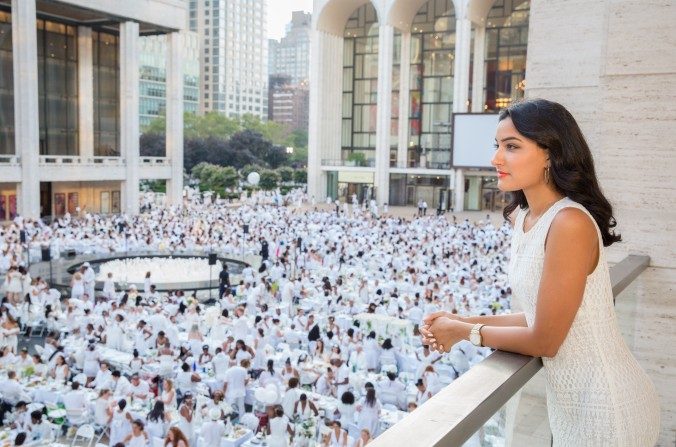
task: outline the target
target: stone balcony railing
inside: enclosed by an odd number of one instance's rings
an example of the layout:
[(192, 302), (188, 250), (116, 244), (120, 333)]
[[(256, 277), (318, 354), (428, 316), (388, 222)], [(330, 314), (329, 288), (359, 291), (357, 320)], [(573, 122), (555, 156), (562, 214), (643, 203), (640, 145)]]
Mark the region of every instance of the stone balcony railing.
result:
[[(542, 367), (542, 359), (501, 351), (495, 351), (483, 361), (476, 365), (425, 403), (375, 439), (370, 445), (377, 447), (403, 446), (432, 447), (461, 446), (486, 424), (485, 423), (521, 390), (536, 374)], [(616, 297), (636, 279), (649, 265), (650, 257), (631, 255), (609, 269), (614, 296)], [(511, 433), (514, 427), (514, 420), (505, 425), (505, 433)]]

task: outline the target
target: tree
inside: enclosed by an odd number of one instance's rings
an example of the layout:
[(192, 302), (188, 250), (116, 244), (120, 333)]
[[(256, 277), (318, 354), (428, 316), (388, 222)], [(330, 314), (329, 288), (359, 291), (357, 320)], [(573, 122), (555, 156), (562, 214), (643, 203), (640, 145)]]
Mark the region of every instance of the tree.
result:
[(263, 159), (267, 165), (274, 169), (286, 163), (288, 159), (288, 155), (285, 148), (280, 146), (271, 146), (265, 154), (263, 155)]
[(232, 188), (236, 186), (238, 182), (238, 176), (237, 171), (232, 167), (229, 166), (225, 167), (216, 167), (216, 169), (211, 172), (208, 178), (208, 183), (212, 190), (222, 190), (226, 188)]
[(140, 137), (139, 144), (140, 156), (145, 157), (166, 157), (166, 141), (165, 134), (145, 132)]
[(282, 182), (289, 182), (293, 180), (293, 176), (294, 172), (291, 168), (285, 166), (277, 169), (277, 173), (278, 173)]
[(264, 190), (270, 190), (275, 189), (278, 185), (280, 179), (278, 174), (274, 171), (265, 169), (260, 173), (260, 181), (259, 186)]
[(293, 174), (293, 178), (294, 182), (299, 183), (307, 183), (307, 170), (305, 169), (296, 169)]

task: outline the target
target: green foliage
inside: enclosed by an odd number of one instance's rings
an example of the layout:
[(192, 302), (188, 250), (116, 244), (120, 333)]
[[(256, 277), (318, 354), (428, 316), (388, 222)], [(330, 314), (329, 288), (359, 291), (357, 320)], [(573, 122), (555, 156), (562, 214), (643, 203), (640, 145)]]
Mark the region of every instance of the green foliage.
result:
[(292, 181), (294, 172), (292, 168), (286, 167), (281, 167), (277, 169), (277, 173), (278, 173), (282, 182), (288, 182)]
[(204, 191), (207, 190), (212, 190), (223, 195), (225, 189), (237, 187), (238, 181), (238, 175), (236, 170), (232, 167), (224, 167), (206, 163), (200, 163), (192, 169), (192, 175), (200, 181), (200, 189)]
[(366, 155), (360, 152), (351, 152), (348, 156), (346, 160), (349, 161), (353, 161), (356, 167), (357, 166), (366, 166)]
[(280, 180), (280, 176), (277, 172), (270, 170), (265, 169), (260, 172), (260, 181), (259, 185), (261, 189), (266, 190), (271, 190), (277, 187)]
[(296, 169), (293, 174), (293, 178), (294, 182), (299, 183), (307, 183), (307, 170), (305, 169)]

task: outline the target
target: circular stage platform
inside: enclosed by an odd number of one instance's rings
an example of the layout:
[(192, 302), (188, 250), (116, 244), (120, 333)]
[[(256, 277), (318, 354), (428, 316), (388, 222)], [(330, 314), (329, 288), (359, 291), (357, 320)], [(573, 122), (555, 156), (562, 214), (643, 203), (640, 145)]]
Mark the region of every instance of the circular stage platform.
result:
[[(198, 258), (208, 262), (209, 255), (202, 252), (198, 253), (192, 253), (186, 252), (171, 254), (164, 252), (126, 252), (124, 253), (112, 253), (108, 255), (97, 254), (81, 255), (68, 258), (61, 258), (46, 262), (34, 263), (30, 265), (30, 273), (33, 278), (39, 276), (45, 278), (54, 289), (70, 291), (72, 275), (87, 261), (98, 277), (94, 287), (99, 292), (103, 287), (103, 282), (98, 279), (100, 267), (109, 262), (117, 260), (156, 259), (185, 259)], [(211, 269), (213, 273), (211, 279), (191, 281), (188, 274), (184, 280), (169, 282), (153, 282), (156, 286), (157, 291), (162, 292), (174, 290), (198, 291), (218, 288), (218, 275), (220, 271), (219, 267), (215, 264)], [(233, 285), (237, 283), (242, 271), (250, 262), (224, 257), (217, 254), (217, 261), (227, 264), (230, 275), (230, 281)], [(118, 289), (127, 288), (133, 285), (142, 292), (144, 287), (143, 281), (129, 281), (125, 278), (113, 277)]]

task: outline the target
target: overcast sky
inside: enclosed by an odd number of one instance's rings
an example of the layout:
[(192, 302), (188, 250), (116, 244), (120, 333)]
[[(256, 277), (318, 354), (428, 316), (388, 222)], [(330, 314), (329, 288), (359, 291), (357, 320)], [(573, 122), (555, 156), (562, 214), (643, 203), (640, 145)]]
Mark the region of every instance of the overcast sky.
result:
[(313, 0), (267, 0), (268, 10), (268, 38), (280, 40), (279, 39), (285, 35), (285, 26), (291, 21), (292, 11), (297, 10), (302, 10), (308, 12), (312, 12)]

